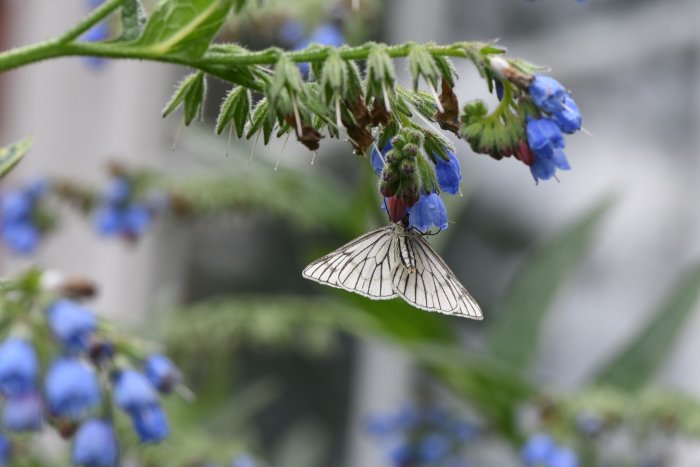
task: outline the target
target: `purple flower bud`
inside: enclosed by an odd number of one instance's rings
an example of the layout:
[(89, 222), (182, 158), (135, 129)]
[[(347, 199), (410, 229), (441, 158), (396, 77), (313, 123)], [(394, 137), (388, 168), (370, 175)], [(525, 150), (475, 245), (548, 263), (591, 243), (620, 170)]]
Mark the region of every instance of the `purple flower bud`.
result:
[(166, 416), (160, 405), (156, 403), (134, 411), (129, 412), (131, 416), (134, 429), (139, 437), (140, 441), (144, 443), (160, 442), (167, 437), (169, 433), (169, 428)]
[(99, 385), (94, 371), (81, 361), (76, 359), (63, 358), (54, 361), (47, 373), (45, 381), (45, 389), (47, 402), (51, 414), (75, 420), (83, 416), (100, 402), (100, 394)]
[(176, 385), (180, 383), (182, 376), (178, 368), (174, 365), (170, 359), (163, 355), (159, 354), (151, 354), (146, 360), (144, 369), (146, 376), (150, 381), (153, 386), (161, 392), (170, 394)]
[(34, 389), (36, 385), (39, 367), (37, 356), (35, 350), (27, 341), (17, 338), (9, 338), (0, 345), (0, 393), (7, 396), (16, 396), (24, 394)]
[(419, 199), (417, 203), (408, 210), (409, 220), (409, 226), (421, 232), (427, 232), (434, 227), (444, 230), (448, 228), (447, 214), (443, 201), (437, 193), (431, 193), (429, 194), (423, 194)]
[(111, 423), (98, 419), (89, 419), (81, 425), (75, 436), (72, 459), (74, 464), (95, 467), (110, 467), (117, 466), (118, 462), (118, 450), (117, 441), (114, 429)]
[(447, 162), (438, 155), (435, 156), (436, 161), (436, 172), (438, 183), (441, 189), (447, 193), (454, 195), (459, 192), (459, 186), (462, 179), (460, 164), (454, 152), (448, 151), (449, 162)]
[(134, 370), (123, 370), (117, 374), (115, 381), (113, 397), (116, 403), (120, 408), (129, 413), (136, 412), (154, 405), (158, 405), (158, 397), (154, 388), (146, 377), (141, 373)]
[(11, 431), (19, 432), (32, 431), (38, 431), (42, 428), (43, 414), (43, 405), (40, 395), (35, 391), (21, 395), (8, 397), (4, 404), (2, 418), (4, 427)]
[(91, 337), (96, 328), (96, 318), (90, 311), (74, 301), (67, 299), (59, 299), (54, 302), (47, 311), (48, 323), (53, 334), (60, 342), (68, 352), (80, 352), (88, 349)]

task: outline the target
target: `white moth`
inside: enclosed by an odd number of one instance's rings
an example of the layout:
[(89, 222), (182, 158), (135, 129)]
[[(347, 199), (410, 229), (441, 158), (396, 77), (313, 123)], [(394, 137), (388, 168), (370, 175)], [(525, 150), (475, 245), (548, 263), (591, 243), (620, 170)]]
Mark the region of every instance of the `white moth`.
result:
[(400, 297), (413, 306), (424, 310), (479, 320), (484, 319), (480, 307), (443, 260), (432, 248), (420, 232), (406, 228), (400, 224), (391, 224), (359, 237), (307, 266), (302, 273), (303, 277), (323, 284), (357, 293), (371, 299), (382, 300)]

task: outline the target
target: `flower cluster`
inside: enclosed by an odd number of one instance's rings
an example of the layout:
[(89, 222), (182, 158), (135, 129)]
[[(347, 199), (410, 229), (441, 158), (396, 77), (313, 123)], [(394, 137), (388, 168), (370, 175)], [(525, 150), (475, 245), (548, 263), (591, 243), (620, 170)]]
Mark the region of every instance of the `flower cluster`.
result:
[[(169, 394), (180, 381), (181, 374), (168, 358), (159, 354), (150, 355), (142, 362), (143, 368), (141, 372), (123, 365), (126, 355), (117, 360), (115, 346), (98, 332), (98, 322), (92, 312), (74, 300), (59, 298), (40, 314), (53, 339), (53, 343), (11, 335), (0, 346), (0, 394), (6, 399), (2, 410), (2, 426), (10, 432), (32, 432), (41, 430), (45, 422), (53, 426), (65, 437), (74, 436), (72, 461), (76, 465), (99, 466), (117, 466), (119, 457), (117, 438), (112, 420), (112, 404), (121, 409), (130, 417), (133, 428), (142, 443), (160, 442), (167, 436), (169, 430), (165, 414), (160, 404), (158, 392)], [(41, 355), (54, 354), (43, 378), (43, 397), (39, 386), (41, 367), (35, 347), (41, 348)], [(34, 328), (36, 336), (43, 334)]]
[[(392, 222), (400, 222), (408, 214), (408, 226), (422, 232), (428, 231), (433, 227), (445, 230), (448, 226), (447, 215), (444, 203), (439, 195), (440, 191), (453, 195), (461, 192), (459, 187), (462, 177), (459, 162), (455, 154), (451, 150), (446, 150), (446, 160), (440, 154), (432, 154), (429, 159), (419, 148), (420, 140), (405, 142), (400, 136), (386, 143), (381, 152), (375, 147), (371, 152), (370, 161), (375, 174), (383, 178), (379, 190), (385, 198), (385, 205)], [(416, 187), (423, 185), (421, 189)]]
[(462, 451), (465, 443), (474, 439), (478, 434), (478, 429), (472, 424), (455, 417), (443, 408), (434, 406), (424, 407), (410, 407), (405, 408), (394, 414), (371, 417), (367, 422), (367, 432), (387, 444), (391, 464), (397, 467), (414, 467), (423, 465), (456, 467), (468, 465)]
[(135, 201), (134, 196), (134, 189), (132, 181), (123, 175), (115, 175), (111, 181), (94, 216), (94, 224), (100, 234), (107, 236), (117, 235), (130, 240), (134, 240), (144, 233), (152, 222), (153, 214), (149, 205)]
[(548, 76), (536, 75), (528, 89), (530, 97), (540, 114), (539, 119), (528, 115), (526, 126), (527, 141), (534, 158), (530, 166), (531, 172), (536, 181), (550, 179), (555, 175), (556, 169), (569, 170), (570, 166), (563, 151), (565, 145), (563, 134), (571, 134), (581, 129), (582, 117), (576, 104), (564, 87), (556, 80)]
[(527, 467), (579, 467), (578, 455), (568, 447), (558, 445), (550, 435), (542, 433), (537, 433), (530, 437), (523, 446), (521, 450), (521, 458)]
[(32, 253), (40, 242), (42, 231), (40, 220), (39, 202), (49, 189), (45, 180), (36, 180), (23, 188), (6, 192), (2, 197), (0, 207), (0, 226), (3, 242), (15, 253), (24, 255)]

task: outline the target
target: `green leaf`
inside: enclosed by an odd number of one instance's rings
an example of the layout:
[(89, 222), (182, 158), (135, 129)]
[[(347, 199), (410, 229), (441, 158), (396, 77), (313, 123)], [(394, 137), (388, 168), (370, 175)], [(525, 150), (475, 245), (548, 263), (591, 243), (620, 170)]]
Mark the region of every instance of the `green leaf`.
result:
[(140, 35), (146, 22), (146, 17), (142, 6), (140, 0), (124, 0), (122, 7), (122, 32), (120, 40), (125, 41), (129, 41), (137, 39)]
[(184, 116), (185, 124), (189, 125), (199, 112), (203, 103), (206, 89), (205, 74), (202, 72), (195, 72), (186, 77), (181, 81), (172, 97), (163, 110), (162, 114), (164, 118), (166, 117), (182, 104), (184, 104)]
[(250, 93), (245, 87), (238, 87), (231, 90), (223, 102), (217, 119), (216, 128), (217, 134), (221, 134), (227, 125), (230, 123), (234, 126), (237, 137), (242, 138), (250, 109)]
[(4, 177), (11, 170), (15, 167), (28, 151), (32, 143), (32, 137), (31, 136), (4, 147), (0, 148), (0, 178)]
[(418, 81), (421, 76), (434, 87), (437, 87), (437, 79), (440, 75), (440, 71), (431, 53), (423, 45), (414, 45), (411, 49), (408, 56), (408, 67), (413, 79), (413, 85), (414, 89), (417, 89)]
[(522, 261), (503, 297), (499, 306), (491, 313), (494, 318), (490, 333), (490, 349), (493, 356), (516, 369), (526, 371), (536, 351), (541, 324), (559, 289), (566, 279), (575, 269), (590, 247), (594, 232), (612, 203), (610, 199), (605, 199), (597, 204), (574, 223), (560, 231), (555, 237), (530, 251)]
[(670, 352), (683, 325), (695, 308), (695, 304), (700, 293), (700, 265), (695, 265), (692, 269), (684, 273), (673, 289), (662, 302), (659, 308), (647, 325), (643, 327), (637, 336), (597, 373), (596, 379), (599, 383), (630, 391), (640, 390), (655, 374)]
[(203, 72), (194, 72), (182, 79), (176, 87), (175, 91), (166, 105), (162, 112), (163, 119), (179, 107), (184, 101), (187, 94), (197, 87), (197, 81), (203, 78)]
[(177, 56), (189, 59), (196, 59), (203, 55), (225, 21), (232, 6), (233, 0), (161, 0), (146, 24), (142, 36), (132, 45), (147, 47), (151, 52), (161, 55)]

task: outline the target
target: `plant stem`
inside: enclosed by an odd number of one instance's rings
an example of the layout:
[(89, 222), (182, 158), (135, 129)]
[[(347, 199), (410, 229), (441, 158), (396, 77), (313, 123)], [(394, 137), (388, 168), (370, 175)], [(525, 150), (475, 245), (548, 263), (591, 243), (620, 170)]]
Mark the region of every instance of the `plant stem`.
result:
[(79, 37), (122, 5), (125, 0), (109, 0), (98, 7), (91, 11), (91, 12), (85, 19), (65, 33), (56, 40), (57, 43), (68, 43)]

